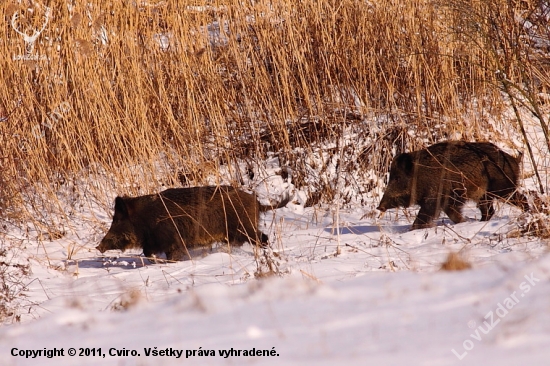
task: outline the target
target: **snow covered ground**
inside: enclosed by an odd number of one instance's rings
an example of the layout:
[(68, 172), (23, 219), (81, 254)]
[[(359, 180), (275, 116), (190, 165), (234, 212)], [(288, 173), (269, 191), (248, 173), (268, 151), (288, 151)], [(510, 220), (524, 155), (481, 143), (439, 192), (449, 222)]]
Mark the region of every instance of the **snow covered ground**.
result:
[[(191, 261), (154, 264), (139, 257), (139, 252), (107, 252), (104, 258), (95, 249), (111, 222), (109, 203), (90, 199), (71, 212), (72, 228), (64, 235), (38, 240), (41, 235), (34, 227), (19, 228), (8, 226), (0, 243), (13, 247), (3, 255), (13, 265), (30, 263), (31, 274), (24, 279), (27, 290), (17, 300), (20, 322), (0, 327), (0, 365), (76, 365), (276, 364), (421, 365), (516, 365), (520, 364), (543, 365), (550, 356), (550, 257), (547, 239), (522, 233), (533, 215), (499, 202), (495, 216), (489, 222), (479, 222), (480, 213), (471, 202), (464, 210), (470, 221), (454, 225), (443, 215), (432, 229), (409, 231), (416, 210), (389, 210), (382, 219), (374, 209), (380, 197), (373, 197), (363, 205), (352, 205), (337, 212), (334, 207), (304, 208), (297, 196), (287, 207), (262, 215), (261, 229), (270, 236), (273, 249), (267, 256), (276, 266), (278, 274), (260, 279), (254, 277), (259, 265), (250, 244), (230, 251), (221, 246), (208, 253), (200, 253)], [(457, 252), (473, 266), (470, 270), (449, 272), (439, 270), (450, 252)], [(537, 152), (543, 180), (547, 178), (547, 154)], [(535, 183), (531, 177), (522, 182), (526, 190), (534, 190)], [(530, 165), (524, 157), (525, 175), (530, 177)], [(293, 189), (282, 184), (278, 188)]]
[[(127, 252), (115, 259), (100, 258), (94, 248), (100, 237), (88, 234), (93, 230), (83, 224), (82, 232), (48, 242), (27, 241), (24, 250), (31, 263), (32, 273), (26, 296), (28, 313), (21, 315), (21, 323), (0, 328), (0, 365), (105, 364), (114, 365), (235, 364), (385, 364), (451, 365), (463, 362), (469, 364), (539, 364), (549, 357), (550, 327), (550, 258), (547, 242), (533, 237), (512, 235), (522, 212), (503, 204), (493, 220), (481, 223), (474, 218), (480, 215), (472, 204), (467, 207), (468, 222), (452, 226), (446, 218), (439, 219), (437, 228), (408, 232), (411, 221), (401, 211), (388, 214), (382, 219), (360, 219), (365, 209), (340, 212), (340, 233), (332, 229), (333, 220), (330, 212), (291, 206), (264, 215), (264, 224), (274, 224), (270, 232), (281, 275), (258, 280), (253, 277), (257, 268), (252, 247), (247, 244), (228, 253), (224, 248), (217, 248), (210, 254), (194, 260), (168, 264), (153, 264)], [(472, 270), (452, 272), (438, 271), (448, 252), (460, 250), (473, 266)], [(49, 358), (36, 353), (58, 349), (57, 357)], [(77, 356), (68, 356), (71, 348), (76, 350)], [(341, 253), (337, 254), (338, 239)]]

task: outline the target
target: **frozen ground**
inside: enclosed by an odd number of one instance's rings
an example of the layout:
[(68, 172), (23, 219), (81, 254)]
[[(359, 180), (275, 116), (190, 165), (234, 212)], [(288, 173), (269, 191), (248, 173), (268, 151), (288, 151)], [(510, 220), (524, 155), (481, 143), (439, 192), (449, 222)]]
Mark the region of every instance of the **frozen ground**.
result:
[[(333, 230), (332, 213), (292, 205), (264, 216), (265, 231), (270, 233), (281, 275), (259, 280), (253, 278), (257, 267), (252, 247), (247, 244), (228, 253), (223, 247), (195, 260), (169, 264), (153, 264), (127, 252), (118, 258), (100, 258), (94, 249), (98, 239), (84, 223), (81, 231), (53, 241), (28, 240), (18, 258), (28, 255), (32, 270), (21, 323), (0, 328), (0, 365), (68, 364), (152, 365), (189, 364), (337, 364), (394, 364), (449, 365), (464, 362), (470, 364), (538, 364), (549, 357), (550, 327), (550, 258), (546, 241), (527, 236), (513, 238), (521, 212), (503, 204), (494, 219), (483, 224), (474, 219), (478, 213), (472, 204), (466, 211), (472, 221), (454, 226), (442, 217), (437, 228), (408, 232), (410, 222), (402, 212), (394, 212), (381, 219), (360, 219), (365, 209), (340, 212), (341, 232)], [(472, 270), (453, 272), (438, 271), (449, 251), (460, 251), (473, 266)], [(18, 355), (25, 350), (49, 350), (64, 349), (64, 356), (28, 358)], [(146, 355), (146, 349), (182, 351), (181, 357)], [(243, 356), (254, 349), (272, 351), (274, 356)], [(96, 356), (68, 356), (71, 347), (83, 352), (96, 352)], [(117, 351), (135, 351), (139, 356), (117, 356)], [(226, 358), (221, 353), (232, 349), (236, 352)], [(339, 240), (341, 253), (336, 254)]]
[[(470, 221), (455, 225), (442, 215), (436, 228), (408, 232), (416, 211), (391, 210), (381, 219), (375, 209), (379, 198), (335, 212), (334, 207), (303, 208), (298, 195), (287, 207), (262, 215), (261, 229), (270, 235), (273, 251), (266, 256), (275, 264), (279, 274), (257, 280), (255, 275), (259, 267), (250, 244), (230, 251), (220, 246), (207, 254), (200, 253), (191, 261), (152, 264), (135, 253), (107, 252), (104, 258), (94, 249), (111, 222), (109, 203), (90, 200), (70, 213), (73, 226), (63, 235), (47, 238), (31, 226), (26, 228), (7, 226), (1, 242), (14, 248), (2, 254), (12, 266), (30, 264), (31, 274), (24, 279), (27, 290), (16, 301), (20, 322), (0, 327), (0, 365), (76, 365), (276, 364), (421, 365), (516, 365), (520, 364), (543, 365), (550, 357), (550, 257), (547, 239), (525, 234), (526, 222), (535, 217), (499, 202), (494, 219), (479, 223), (480, 212), (471, 203), (464, 210)], [(459, 252), (474, 268), (464, 271), (451, 272), (439, 270), (449, 252)], [(524, 158), (526, 180), (521, 183), (527, 191), (535, 188), (528, 159)], [(547, 178), (547, 153), (536, 153), (544, 183)], [(52, 358), (43, 355), (55, 349), (64, 351)], [(274, 191), (291, 190), (292, 186), (281, 183)], [(72, 348), (76, 349), (76, 356), (68, 355)]]

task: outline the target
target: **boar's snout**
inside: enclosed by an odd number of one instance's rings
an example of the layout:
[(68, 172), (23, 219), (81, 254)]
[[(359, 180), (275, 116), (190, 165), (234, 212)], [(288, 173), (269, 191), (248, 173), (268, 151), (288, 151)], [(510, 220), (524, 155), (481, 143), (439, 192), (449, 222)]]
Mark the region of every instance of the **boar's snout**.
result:
[(388, 209), (381, 203), (376, 209), (382, 212), (384, 212)]
[(377, 208), (378, 211), (384, 212), (388, 210), (394, 208), (399, 207), (398, 201), (395, 197), (391, 197), (389, 193), (389, 191), (387, 191), (383, 196)]
[(109, 250), (117, 249), (115, 243), (116, 245), (116, 242), (113, 237), (113, 236), (110, 231), (109, 231), (96, 248), (96, 249), (102, 253)]
[(106, 246), (103, 240), (95, 249), (96, 249), (102, 253), (103, 253), (108, 250), (107, 245)]

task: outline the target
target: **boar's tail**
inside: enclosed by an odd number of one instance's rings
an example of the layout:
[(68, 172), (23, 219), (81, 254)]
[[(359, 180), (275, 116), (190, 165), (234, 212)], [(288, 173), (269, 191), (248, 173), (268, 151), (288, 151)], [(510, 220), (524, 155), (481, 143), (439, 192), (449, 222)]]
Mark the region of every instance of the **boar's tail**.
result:
[(517, 154), (516, 158), (515, 158), (519, 165), (520, 164), (521, 164), (523, 158), (524, 152), (518, 150), (518, 154)]
[(284, 207), (291, 201), (290, 195), (287, 194), (285, 198), (279, 202), (273, 205), (264, 205), (260, 204), (259, 206), (260, 208), (260, 212), (264, 212)]

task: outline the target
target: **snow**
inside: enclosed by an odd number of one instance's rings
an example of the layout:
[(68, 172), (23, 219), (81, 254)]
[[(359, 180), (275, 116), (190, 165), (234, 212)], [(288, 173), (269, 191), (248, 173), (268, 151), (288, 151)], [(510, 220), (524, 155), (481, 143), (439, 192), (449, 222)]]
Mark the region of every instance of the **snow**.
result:
[[(293, 199), (286, 207), (262, 214), (261, 230), (269, 235), (272, 249), (255, 256), (255, 249), (248, 244), (231, 250), (221, 245), (208, 252), (196, 250), (191, 261), (153, 263), (141, 257), (139, 251), (121, 253), (109, 250), (103, 257), (95, 249), (110, 224), (115, 187), (98, 179), (87, 184), (107, 187), (101, 200), (91, 189), (80, 204), (60, 193), (60, 204), (72, 222), (57, 233), (41, 233), (41, 228), (8, 226), (0, 243), (13, 270), (29, 264), (30, 273), (16, 289), (23, 294), (12, 301), (19, 320), (0, 328), (0, 365), (114, 365), (249, 364), (390, 365), (397, 364), (432, 365), (542, 364), (550, 355), (550, 257), (547, 239), (525, 234), (526, 224), (538, 216), (499, 201), (496, 214), (489, 222), (479, 222), (480, 213), (472, 202), (464, 208), (469, 221), (454, 225), (443, 215), (435, 228), (409, 231), (417, 209), (390, 210), (381, 218), (375, 209), (379, 196), (366, 197), (363, 205), (350, 202), (337, 210), (335, 206), (305, 207), (306, 193), (295, 188), (289, 180), (275, 174), (282, 169), (271, 159), (264, 170), (255, 171), (258, 184), (250, 184), (263, 204), (272, 204), (289, 194)], [(449, 272), (439, 270), (450, 252), (457, 252), (473, 266), (470, 270)], [(544, 182), (547, 177), (545, 149), (536, 150)], [(525, 191), (533, 190), (536, 185), (532, 178), (522, 181)], [(269, 261), (275, 273), (269, 276), (256, 276), (261, 269), (264, 275)], [(525, 176), (530, 176), (531, 166), (524, 157)], [(77, 356), (68, 355), (70, 348), (76, 349)], [(47, 358), (55, 349), (58, 356)]]
[[(342, 361), (351, 364), (396, 364), (443, 365), (459, 364), (460, 360), (453, 351), (469, 364), (483, 364), (496, 359), (499, 364), (536, 364), (548, 356), (547, 345), (550, 340), (550, 322), (548, 309), (550, 256), (544, 255), (533, 262), (488, 267), (461, 272), (348, 273), (346, 277), (330, 271), (314, 270), (323, 280), (315, 281), (294, 270), (289, 276), (229, 285), (210, 281), (187, 290), (186, 270), (154, 266), (141, 268), (142, 275), (151, 272), (170, 271), (173, 277), (162, 285), (153, 280), (147, 293), (158, 292), (168, 295), (163, 301), (141, 301), (124, 312), (96, 311), (115, 293), (120, 291), (120, 282), (90, 277), (78, 278), (73, 286), (64, 283), (75, 302), (70, 305), (69, 297), (48, 306), (50, 314), (30, 323), (4, 328), (0, 334), (0, 361), (3, 365), (50, 364), (137, 364), (141, 365), (202, 364), (215, 364), (335, 364)], [(96, 357), (70, 357), (66, 354), (69, 348), (100, 348), (104, 354), (112, 349), (136, 351), (140, 356), (117, 357), (108, 355), (98, 361)], [(182, 359), (189, 351), (214, 350), (216, 356), (190, 356), (185, 361), (172, 357), (145, 357), (145, 348), (183, 350)], [(29, 359), (9, 355), (13, 348), (20, 350), (64, 348), (65, 357)], [(276, 350), (278, 356), (248, 357), (243, 356), (221, 357), (220, 350), (253, 350)], [(518, 301), (502, 318), (498, 315), (499, 307), (515, 291)], [(119, 271), (116, 278), (131, 288), (131, 273)], [(223, 261), (223, 255), (218, 254), (207, 257), (210, 264)], [(342, 261), (354, 262), (351, 255), (344, 255)], [(533, 282), (528, 291), (520, 290), (529, 281)]]
[[(414, 212), (408, 218), (399, 211), (381, 218), (360, 219), (363, 209), (340, 210), (342, 227), (334, 230), (332, 212), (290, 205), (286, 208), (265, 214), (262, 225), (270, 228), (274, 257), (282, 275), (254, 280), (257, 268), (252, 247), (248, 244), (230, 251), (222, 247), (192, 261), (153, 264), (133, 253), (123, 253), (118, 257), (100, 258), (93, 248), (101, 236), (94, 235), (84, 224), (81, 232), (48, 242), (27, 241), (25, 250), (31, 263), (33, 281), (28, 284), (26, 314), (21, 314), (21, 323), (0, 328), (0, 365), (68, 364), (144, 365), (205, 364), (361, 364), (409, 364), (411, 360), (420, 365), (485, 364), (491, 360), (503, 364), (534, 363), (550, 355), (546, 346), (550, 340), (550, 308), (547, 301), (550, 291), (550, 256), (545, 241), (532, 237), (506, 238), (522, 214), (517, 208), (501, 204), (496, 217), (488, 222), (477, 222), (475, 205), (469, 205), (466, 210), (469, 222), (453, 225), (443, 216), (434, 229), (408, 231)], [(466, 271), (448, 272), (438, 270), (448, 253), (461, 250), (474, 268)], [(25, 350), (64, 349), (64, 356), (25, 358)], [(105, 357), (67, 356), (70, 347), (100, 350)], [(146, 356), (145, 349), (181, 351), (184, 361), (173, 356)], [(276, 351), (277, 356), (237, 356), (237, 351), (251, 350)], [(513, 306), (500, 318), (499, 303)], [(67, 260), (72, 241), (80, 245)], [(108, 222), (109, 218), (97, 211), (96, 216)], [(129, 351), (127, 356), (116, 356), (117, 351)], [(202, 356), (205, 351), (214, 351), (215, 356)], [(505, 302), (513, 294), (518, 301)], [(232, 349), (232, 356), (223, 356)]]

